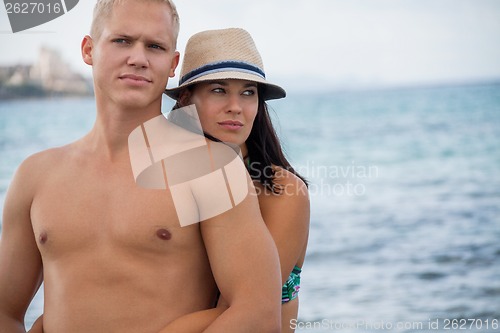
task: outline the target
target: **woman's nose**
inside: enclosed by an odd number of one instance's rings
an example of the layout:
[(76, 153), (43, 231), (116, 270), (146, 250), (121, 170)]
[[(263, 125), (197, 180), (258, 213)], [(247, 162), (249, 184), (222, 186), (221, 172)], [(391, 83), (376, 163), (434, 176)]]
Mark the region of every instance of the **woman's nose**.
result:
[(229, 97), (227, 108), (227, 112), (237, 113), (238, 114), (242, 112), (242, 108), (239, 94), (231, 94), (233, 95), (229, 95), (228, 99)]

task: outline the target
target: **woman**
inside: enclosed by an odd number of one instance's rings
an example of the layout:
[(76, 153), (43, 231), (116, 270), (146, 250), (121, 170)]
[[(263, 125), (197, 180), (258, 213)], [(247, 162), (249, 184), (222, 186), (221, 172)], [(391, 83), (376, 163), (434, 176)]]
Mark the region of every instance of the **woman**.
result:
[[(167, 89), (165, 93), (177, 101), (174, 109), (195, 104), (203, 131), (208, 138), (215, 140), (238, 145), (249, 172), (254, 182), (263, 218), (277, 246), (280, 258), (283, 285), (282, 296), (282, 332), (292, 332), (290, 321), (298, 316), (298, 294), (301, 270), (306, 252), (309, 224), (309, 202), (306, 182), (291, 166), (283, 154), (282, 148), (269, 116), (266, 100), (283, 98), (286, 94), (282, 88), (266, 81), (261, 57), (249, 33), (242, 29), (229, 29), (204, 31), (191, 37), (186, 47), (179, 86), (173, 89)], [(171, 332), (177, 323), (179, 328), (183, 327), (183, 317), (161, 332)], [(201, 319), (189, 321), (201, 323)]]

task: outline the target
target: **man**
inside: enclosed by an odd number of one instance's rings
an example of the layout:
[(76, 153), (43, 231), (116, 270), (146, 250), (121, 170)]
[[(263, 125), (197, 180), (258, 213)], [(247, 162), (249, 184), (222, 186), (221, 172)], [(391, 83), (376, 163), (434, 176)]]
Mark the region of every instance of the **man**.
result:
[(0, 332), (24, 332), (24, 315), (33, 295), (44, 280), (44, 305), (43, 328), (45, 333), (115, 333), (156, 333), (176, 319), (191, 313), (213, 307), (218, 289), (229, 306), (205, 332), (278, 332), (280, 328), (280, 303), (281, 281), (276, 250), (261, 218), (256, 197), (251, 195), (233, 209), (202, 222), (180, 227), (170, 191), (145, 189), (136, 185), (132, 173), (127, 141), (130, 133), (146, 121), (160, 115), (161, 97), (169, 77), (173, 77), (179, 58), (175, 48), (178, 29), (178, 20), (174, 5), (166, 0), (99, 0), (95, 11), (91, 34), (82, 40), (82, 54), (84, 62), (92, 66), (97, 110), (97, 118), (93, 129), (83, 138), (69, 145), (35, 154), (23, 162), (12, 181), (5, 202), (0, 249)]

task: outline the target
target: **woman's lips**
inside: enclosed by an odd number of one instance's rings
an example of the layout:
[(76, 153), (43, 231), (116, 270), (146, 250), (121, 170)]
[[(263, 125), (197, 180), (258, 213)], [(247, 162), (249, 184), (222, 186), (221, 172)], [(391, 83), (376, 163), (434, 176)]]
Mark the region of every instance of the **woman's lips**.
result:
[(243, 125), (241, 122), (237, 121), (230, 121), (232, 120), (228, 121), (218, 122), (219, 125), (224, 128), (230, 130), (235, 131), (240, 129), (244, 126)]

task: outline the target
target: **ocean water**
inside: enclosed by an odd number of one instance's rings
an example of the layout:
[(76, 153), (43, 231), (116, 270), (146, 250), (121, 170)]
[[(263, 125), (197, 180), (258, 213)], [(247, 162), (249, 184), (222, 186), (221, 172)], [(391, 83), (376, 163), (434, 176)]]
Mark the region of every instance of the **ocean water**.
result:
[[(299, 320), (293, 323), (298, 332), (369, 332), (388, 331), (395, 332), (500, 331), (500, 85), (476, 85), (355, 92), (333, 92), (329, 94), (291, 94), (284, 100), (271, 103), (278, 130), (293, 165), (309, 180), (312, 212), (308, 254), (303, 268)], [(59, 100), (0, 101), (0, 201), (3, 205), (5, 193), (14, 171), (21, 161), (32, 153), (77, 139), (89, 130), (94, 121), (95, 109), (93, 99), (63, 99)], [(29, 309), (26, 322), (27, 326), (42, 312), (43, 295), (40, 291)]]

